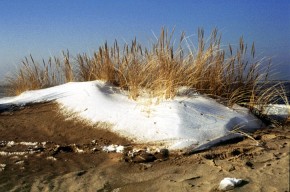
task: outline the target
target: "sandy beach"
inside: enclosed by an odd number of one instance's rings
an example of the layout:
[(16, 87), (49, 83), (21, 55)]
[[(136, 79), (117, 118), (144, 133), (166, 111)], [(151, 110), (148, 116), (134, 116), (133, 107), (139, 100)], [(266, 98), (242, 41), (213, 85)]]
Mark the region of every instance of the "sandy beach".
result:
[(260, 130), (253, 134), (253, 138), (246, 138), (241, 141), (218, 146), (210, 150), (186, 156), (182, 153), (169, 153), (169, 157), (159, 159), (152, 161), (128, 159), (125, 153), (107, 153), (102, 151), (102, 146), (111, 144), (115, 144), (128, 146), (132, 145), (131, 141), (105, 130), (101, 129), (96, 126), (87, 125), (74, 119), (66, 120), (59, 112), (57, 104), (47, 103), (29, 106), (15, 111), (0, 113), (0, 191), (216, 191), (220, 181), (226, 177), (234, 177), (243, 179), (243, 183), (233, 191), (285, 191), (289, 191), (289, 147), (290, 129), (289, 125), (268, 129)]
[(37, 1), (33, 0), (19, 1), (2, 0), (0, 4), (0, 141), (0, 192), (177, 192), (216, 192), (220, 191), (249, 192), (290, 192), (290, 53), (289, 33), (290, 0), (247, 1), (243, 0), (227, 1), (145, 1)]

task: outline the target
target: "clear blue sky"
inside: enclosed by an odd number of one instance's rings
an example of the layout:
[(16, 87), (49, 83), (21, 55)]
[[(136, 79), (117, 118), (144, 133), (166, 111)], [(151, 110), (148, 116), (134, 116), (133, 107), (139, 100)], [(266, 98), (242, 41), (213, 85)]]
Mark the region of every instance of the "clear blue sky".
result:
[(89, 0), (83, 1), (77, 0), (0, 0), (0, 81), (9, 70), (13, 70), (23, 58), (31, 53), (36, 58), (47, 58), (51, 55), (59, 56), (61, 51), (68, 49), (73, 53), (91, 52), (104, 42), (116, 39), (123, 41), (130, 41), (135, 37), (146, 45), (148, 40), (153, 38), (152, 31), (158, 34), (163, 25), (170, 29), (175, 27), (177, 33), (184, 31), (189, 35), (196, 34), (198, 27), (203, 27), (208, 34), (216, 26), (222, 34), (222, 44), (237, 44), (239, 37), (243, 35), (246, 42), (250, 44), (255, 40), (258, 56), (263, 57), (272, 57), (277, 71), (281, 72), (277, 78), (284, 79), (290, 79), (290, 0), (164, 0)]

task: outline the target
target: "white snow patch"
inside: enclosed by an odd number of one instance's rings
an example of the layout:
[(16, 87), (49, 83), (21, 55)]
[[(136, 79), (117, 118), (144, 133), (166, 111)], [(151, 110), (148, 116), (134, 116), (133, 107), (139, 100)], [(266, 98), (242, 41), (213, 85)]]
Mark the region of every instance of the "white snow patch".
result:
[(19, 164), (17, 165), (22, 164), (24, 163), (23, 159), (22, 161), (18, 161), (14, 164)]
[(6, 145), (7, 147), (11, 147), (15, 145), (16, 143), (13, 141), (8, 141)]
[[(34, 151), (20, 152), (12, 152), (0, 151), (0, 156), (21, 156), (29, 154), (34, 154), (35, 152)], [(25, 157), (27, 157), (26, 155)]]
[(110, 146), (105, 146), (101, 149), (104, 151), (109, 153), (110, 152), (123, 153), (124, 149), (124, 146), (118, 145), (108, 145)]
[(103, 151), (108, 152), (115, 152), (116, 150), (116, 146), (114, 145), (110, 145), (108, 146), (104, 146), (102, 149)]
[(75, 147), (75, 152), (78, 153), (84, 153), (85, 151), (84, 150), (77, 147)]
[[(7, 141), (6, 144), (7, 147), (11, 147), (17, 145), (34, 146), (35, 146), (39, 143), (37, 142), (19, 142), (11, 141)], [(5, 144), (5, 141), (4, 142)]]
[(56, 161), (58, 159), (54, 158), (56, 157), (50, 156), (45, 159), (50, 160)]
[(183, 94), (187, 90), (182, 87), (180, 95), (171, 100), (160, 100), (155, 98), (141, 97), (136, 101), (129, 99), (125, 92), (116, 87), (112, 86), (100, 81), (93, 81), (91, 82), (75, 82), (40, 90), (28, 91), (16, 97), (8, 97), (0, 99), (0, 105), (23, 105), (30, 103), (49, 101), (54, 100), (63, 106), (64, 111), (70, 111), (76, 114), (80, 117), (93, 123), (104, 122), (111, 124), (110, 130), (120, 135), (135, 141), (137, 143), (148, 143), (170, 149), (181, 149), (191, 147), (196, 147), (229, 134), (234, 128), (243, 127), (243, 131), (253, 131), (260, 128), (263, 123), (245, 110), (241, 111), (228, 108), (218, 103), (214, 100), (195, 93), (187, 95)]
[(235, 188), (236, 186), (241, 184), (243, 180), (242, 179), (230, 178), (224, 178), (220, 183), (218, 189), (222, 191), (225, 191), (230, 190)]
[(29, 146), (35, 146), (39, 143), (37, 142), (21, 142), (18, 144), (22, 145)]
[(6, 166), (6, 164), (0, 164), (0, 171), (4, 171), (4, 170)]
[(123, 153), (125, 148), (124, 146), (119, 146), (116, 148), (116, 152), (119, 153)]

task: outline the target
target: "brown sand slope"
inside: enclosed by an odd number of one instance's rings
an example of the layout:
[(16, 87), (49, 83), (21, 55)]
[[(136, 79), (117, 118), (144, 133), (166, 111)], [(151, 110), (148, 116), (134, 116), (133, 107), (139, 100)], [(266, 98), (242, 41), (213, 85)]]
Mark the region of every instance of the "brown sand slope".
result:
[[(43, 104), (31, 106), (21, 110), (0, 114), (0, 164), (5, 165), (0, 171), (0, 191), (215, 191), (218, 184), (224, 177), (236, 177), (246, 180), (241, 186), (234, 191), (289, 191), (289, 146), (290, 130), (287, 126), (259, 131), (254, 134), (255, 141), (248, 138), (238, 143), (220, 146), (208, 151), (188, 156), (184, 156), (180, 154), (170, 154), (169, 159), (146, 163), (134, 163), (124, 162), (122, 154), (101, 152), (101, 147), (110, 144), (130, 144), (131, 142), (105, 130), (100, 129), (96, 126), (91, 126), (72, 120), (67, 120), (58, 113), (58, 108), (56, 104)], [(36, 146), (23, 145), (19, 142), (39, 142)], [(19, 144), (9, 146), (7, 141), (13, 141)], [(45, 147), (41, 142), (46, 142)], [(79, 148), (84, 152), (78, 152)], [(19, 153), (26, 152), (26, 154)]]

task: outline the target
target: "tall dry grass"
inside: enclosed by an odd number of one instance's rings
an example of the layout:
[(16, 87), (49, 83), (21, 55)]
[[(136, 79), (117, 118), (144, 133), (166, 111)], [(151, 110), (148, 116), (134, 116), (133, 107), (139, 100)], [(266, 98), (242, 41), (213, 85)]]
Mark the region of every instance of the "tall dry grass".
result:
[(20, 66), (15, 73), (5, 78), (8, 86), (6, 91), (8, 95), (18, 95), (25, 91), (38, 89), (45, 88), (57, 85), (74, 80), (73, 79), (73, 72), (71, 64), (69, 60), (69, 54), (63, 52), (63, 63), (59, 58), (55, 57), (50, 58), (46, 61), (42, 60), (42, 63), (36, 62), (31, 55), (23, 60)]
[(142, 92), (146, 92), (155, 97), (171, 98), (175, 97), (180, 87), (184, 86), (220, 100), (225, 100), (229, 106), (235, 103), (245, 105), (251, 108), (255, 105), (260, 104), (266, 104), (274, 101), (279, 92), (277, 86), (266, 87), (271, 73), (271, 63), (266, 65), (262, 60), (257, 60), (255, 56), (255, 45), (253, 43), (248, 54), (248, 48), (241, 37), (237, 49), (230, 45), (226, 49), (221, 43), (221, 36), (216, 29), (213, 30), (208, 41), (205, 37), (203, 28), (198, 30), (197, 48), (193, 49), (194, 46), (186, 35), (182, 33), (178, 42), (176, 43), (174, 38), (174, 29), (171, 33), (163, 27), (157, 41), (153, 43), (150, 48), (143, 47), (135, 38), (130, 44), (124, 44), (121, 48), (116, 40), (111, 46), (106, 43), (97, 50), (90, 56), (86, 54), (79, 54), (71, 59), (69, 52), (63, 52), (61, 59), (55, 57), (48, 60), (48, 62), (43, 61), (42, 65), (34, 61), (33, 57), (25, 58), (21, 66), (13, 77), (7, 77), (11, 88), (9, 92), (16, 95), (26, 90), (38, 89), (56, 85), (71, 81), (81, 81), (102, 80), (128, 91), (129, 95), (132, 99), (136, 99)]

